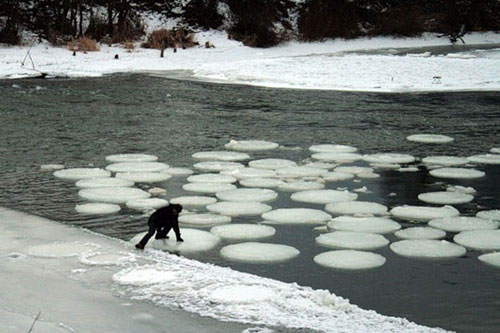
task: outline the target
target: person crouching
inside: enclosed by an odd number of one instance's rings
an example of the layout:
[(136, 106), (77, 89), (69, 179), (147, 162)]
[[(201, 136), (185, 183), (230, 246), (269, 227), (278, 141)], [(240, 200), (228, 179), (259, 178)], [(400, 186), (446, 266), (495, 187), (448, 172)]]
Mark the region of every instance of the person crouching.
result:
[(178, 222), (178, 216), (181, 211), (183, 207), (178, 204), (172, 204), (167, 206), (160, 208), (153, 213), (149, 218), (148, 223), (149, 228), (147, 234), (142, 238), (140, 242), (134, 246), (138, 249), (143, 249), (151, 237), (156, 233), (155, 239), (169, 239), (168, 234), (172, 227), (175, 233), (177, 242), (183, 242), (180, 232)]

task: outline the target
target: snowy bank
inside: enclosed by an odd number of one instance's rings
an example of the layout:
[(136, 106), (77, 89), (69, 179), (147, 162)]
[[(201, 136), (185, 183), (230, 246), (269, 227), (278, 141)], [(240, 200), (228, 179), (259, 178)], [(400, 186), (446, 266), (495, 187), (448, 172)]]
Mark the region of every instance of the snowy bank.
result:
[(36, 217), (6, 209), (0, 208), (0, 259), (2, 268), (0, 275), (2, 282), (0, 289), (0, 331), (27, 331), (35, 320), (34, 332), (72, 332), (76, 331), (97, 332), (155, 332), (165, 329), (181, 332), (241, 332), (247, 327), (263, 326), (287, 330), (302, 329), (329, 332), (443, 332), (443, 330), (423, 327), (401, 318), (383, 316), (371, 311), (364, 310), (329, 292), (281, 282), (202, 263), (151, 249), (138, 253), (130, 244)]
[[(448, 39), (429, 34), (419, 38), (378, 38), (350, 40), (334, 40), (310, 43), (291, 42), (280, 46), (266, 49), (249, 48), (238, 42), (228, 39), (226, 34), (218, 32), (203, 32), (197, 34), (196, 39), (203, 46), (206, 40), (217, 47), (208, 49), (202, 46), (173, 52), (167, 49), (165, 58), (160, 58), (158, 50), (136, 48), (131, 53), (121, 47), (102, 45), (100, 52), (78, 53), (74, 56), (66, 49), (52, 47), (45, 43), (34, 45), (30, 53), (35, 65), (35, 71), (29, 58), (21, 66), (29, 47), (5, 47), (0, 50), (0, 78), (16, 78), (40, 75), (38, 71), (46, 73), (50, 76), (79, 77), (89, 77), (121, 72), (149, 72), (169, 76), (169, 71), (184, 71), (183, 76), (204, 80), (280, 88), (397, 92), (486, 90), (500, 90), (500, 33), (469, 34), (464, 37), (467, 44), (452, 45)], [(432, 47), (450, 47), (433, 51)], [(492, 48), (483, 49), (486, 44)]]

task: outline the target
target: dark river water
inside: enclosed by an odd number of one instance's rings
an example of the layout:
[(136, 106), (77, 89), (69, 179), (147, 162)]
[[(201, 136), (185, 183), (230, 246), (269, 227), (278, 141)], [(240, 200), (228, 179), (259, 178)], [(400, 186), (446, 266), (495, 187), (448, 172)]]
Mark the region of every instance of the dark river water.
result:
[[(307, 148), (312, 144), (331, 143), (354, 145), (363, 153), (389, 152), (408, 153), (418, 157), (441, 154), (463, 156), (488, 152), (491, 147), (500, 147), (500, 92), (473, 92), (418, 94), (385, 94), (287, 90), (183, 81), (138, 74), (86, 79), (64, 80), (0, 80), (0, 205), (127, 240), (146, 229), (146, 216), (123, 207), (118, 214), (102, 217), (90, 217), (77, 214), (73, 207), (82, 202), (74, 183), (58, 179), (39, 168), (45, 164), (62, 163), (69, 167), (106, 167), (106, 155), (121, 153), (150, 153), (174, 167), (191, 167), (195, 162), (190, 155), (198, 151), (221, 150), (230, 139), (259, 139), (278, 142), (283, 148), (267, 152), (251, 153), (253, 159), (268, 157), (292, 159), (299, 162), (311, 155)], [(402, 316), (419, 323), (464, 332), (499, 332), (500, 326), (500, 270), (477, 261), (480, 252), (470, 250), (461, 258), (445, 260), (418, 260), (397, 256), (387, 247), (374, 251), (386, 257), (386, 265), (376, 269), (350, 272), (327, 269), (315, 264), (311, 258), (327, 250), (315, 244), (317, 234), (310, 226), (276, 226), (277, 234), (268, 241), (295, 246), (302, 254), (292, 261), (273, 265), (253, 265), (229, 262), (217, 255), (223, 244), (211, 251), (198, 255), (196, 259), (275, 279), (328, 290), (364, 308), (373, 309), (385, 315)], [(486, 177), (474, 180), (446, 180), (434, 178), (423, 167), (413, 174), (379, 169), (380, 178), (327, 184), (328, 188), (345, 187), (352, 189), (366, 186), (370, 192), (360, 193), (359, 200), (377, 202), (390, 207), (403, 204), (422, 205), (416, 198), (419, 193), (444, 189), (447, 184), (475, 187), (477, 193), (473, 202), (457, 206), (463, 215), (473, 215), (479, 210), (500, 208), (500, 166), (480, 165), (476, 167), (486, 172)], [(419, 144), (405, 140), (406, 136), (417, 133), (445, 134), (456, 138), (453, 143), (442, 145)], [(190, 194), (181, 190), (185, 178), (176, 178), (154, 185), (167, 188), (167, 198)], [(289, 199), (290, 193), (280, 192), (279, 199), (271, 204), (275, 207), (306, 207), (320, 209), (324, 206), (295, 203)], [(232, 223), (261, 221), (259, 217), (234, 218)], [(386, 235), (393, 242), (395, 235)]]

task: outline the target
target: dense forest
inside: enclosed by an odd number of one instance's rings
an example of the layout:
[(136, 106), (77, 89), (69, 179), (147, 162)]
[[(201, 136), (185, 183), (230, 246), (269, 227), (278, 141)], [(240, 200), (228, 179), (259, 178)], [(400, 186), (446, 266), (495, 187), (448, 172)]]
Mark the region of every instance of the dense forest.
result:
[(0, 0), (0, 43), (21, 44), (23, 33), (29, 32), (56, 45), (63, 45), (76, 38), (85, 36), (103, 43), (120, 43), (145, 40), (144, 18), (149, 14), (159, 15), (175, 24), (176, 28), (187, 32), (209, 29), (226, 30), (230, 37), (251, 46), (260, 47), (269, 47), (291, 39), (312, 41), (330, 38), (352, 38), (383, 35), (402, 36), (416, 36), (426, 32), (435, 32), (456, 41), (468, 32), (477, 31), (500, 31), (500, 0), (414, 0), (410, 1), (390, 0), (155, 0)]

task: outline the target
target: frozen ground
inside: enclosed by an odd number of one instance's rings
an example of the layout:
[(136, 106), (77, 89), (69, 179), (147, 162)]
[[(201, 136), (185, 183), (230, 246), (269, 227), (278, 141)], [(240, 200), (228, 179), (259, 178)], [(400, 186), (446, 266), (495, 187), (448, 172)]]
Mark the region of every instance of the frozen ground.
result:
[(139, 253), (127, 243), (41, 218), (6, 209), (0, 208), (0, 281), (0, 332), (27, 332), (34, 322), (33, 332), (156, 332), (160, 331), (191, 332), (269, 332), (273, 329), (290, 332), (303, 329), (307, 331), (343, 332), (443, 332), (443, 330), (420, 326), (401, 318), (388, 317), (356, 307), (344, 299), (323, 290), (315, 290), (247, 274), (150, 249)]
[[(217, 32), (205, 32), (197, 34), (197, 41), (203, 46), (207, 40), (216, 46), (208, 50), (202, 46), (184, 50), (180, 49), (177, 53), (167, 50), (164, 58), (159, 58), (159, 51), (137, 48), (131, 52), (117, 46), (109, 47), (104, 44), (99, 52), (79, 53), (75, 56), (67, 49), (51, 47), (44, 43), (34, 45), (30, 52), (36, 69), (51, 76), (86, 77), (121, 72), (154, 72), (160, 75), (172, 75), (172, 71), (183, 76), (212, 81), (274, 87), (305, 89), (319, 89), (394, 92), (483, 90), (500, 90), (500, 34), (492, 33), (465, 35), (466, 44), (452, 46), (448, 39), (429, 34), (419, 38), (381, 38), (350, 40), (338, 40), (313, 43), (294, 42), (277, 47), (266, 49), (249, 48), (236, 41), (228, 40), (225, 34)], [(21, 66), (29, 47), (0, 47), (0, 78), (15, 78), (38, 75), (29, 58)], [(487, 45), (493, 48), (477, 49), (467, 47)], [(115, 54), (119, 54), (119, 60), (114, 59)]]

